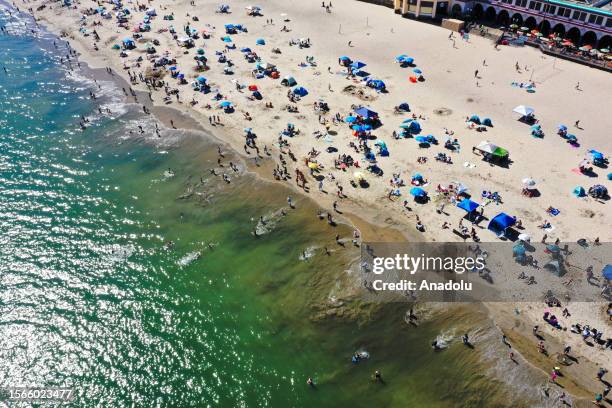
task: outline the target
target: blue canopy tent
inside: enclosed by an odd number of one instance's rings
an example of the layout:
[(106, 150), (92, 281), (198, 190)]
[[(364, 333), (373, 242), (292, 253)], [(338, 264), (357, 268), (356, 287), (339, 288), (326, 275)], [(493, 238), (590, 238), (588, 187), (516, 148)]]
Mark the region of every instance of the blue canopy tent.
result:
[(303, 87), (295, 87), (292, 92), (297, 95), (301, 96), (302, 97), (308, 95), (308, 91)]
[(374, 88), (378, 90), (384, 90), (386, 89), (386, 85), (385, 84), (382, 80), (372, 79), (373, 80), (368, 80), (366, 83), (366, 85), (372, 88)]
[(416, 134), (420, 133), (421, 129), (421, 128), (420, 124), (416, 121), (411, 121), (409, 126), (408, 131), (412, 134)]
[(504, 213), (500, 213), (493, 218), (490, 222), (487, 228), (492, 231), (498, 235), (504, 235), (508, 228), (512, 227), (516, 222), (516, 218), (508, 215)]
[(461, 202), (457, 203), (457, 207), (458, 207), (464, 210), (469, 214), (475, 211), (479, 206), (479, 204), (469, 199), (465, 198)]
[(131, 39), (127, 38), (123, 40), (123, 47), (127, 49), (130, 49), (135, 48), (135, 42)]
[(356, 114), (363, 117), (364, 119), (368, 120), (373, 119), (377, 119), (378, 117), (378, 113), (367, 108), (363, 107), (356, 110), (355, 109), (355, 114)]
[(612, 280), (612, 264), (608, 264), (603, 268), (602, 273), (603, 277), (607, 280)]

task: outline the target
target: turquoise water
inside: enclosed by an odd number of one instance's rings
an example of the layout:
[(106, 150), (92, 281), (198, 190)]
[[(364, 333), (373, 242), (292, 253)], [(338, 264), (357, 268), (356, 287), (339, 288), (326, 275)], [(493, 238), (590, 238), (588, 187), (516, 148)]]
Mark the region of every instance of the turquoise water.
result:
[[(335, 229), (317, 221), (314, 204), (300, 199), (296, 210), (283, 217), (278, 211), (286, 204), (287, 191), (244, 175), (233, 175), (229, 186), (207, 172), (216, 162), (216, 143), (199, 136), (165, 130), (160, 144), (138, 134), (138, 123), (151, 135), (153, 126), (130, 106), (123, 104), (117, 88), (68, 73), (58, 58), (66, 53), (60, 41), (49, 36), (26, 36), (18, 25), (10, 24), (15, 35), (0, 37), (0, 60), (9, 73), (0, 73), (0, 386), (61, 386), (75, 389), (75, 406), (330, 406), (396, 406), (400, 407), (521, 406), (499, 380), (486, 373), (486, 365), (477, 353), (456, 344), (443, 353), (432, 353), (428, 343), (441, 332), (486, 324), (486, 317), (478, 311), (443, 313), (415, 330), (403, 322), (404, 304), (376, 308), (356, 302), (330, 303), (329, 297), (340, 296), (348, 263), (358, 252), (338, 249), (334, 242), (334, 234), (350, 235), (348, 226)], [(271, 219), (270, 232), (256, 239), (250, 234), (261, 214)], [(349, 361), (353, 351), (367, 349), (372, 359), (354, 367)], [(369, 379), (375, 369), (381, 369), (386, 384), (375, 384)], [(82, 115), (91, 121), (84, 133), (77, 126)], [(111, 118), (98, 115), (98, 104), (111, 109)], [(308, 248), (316, 255), (304, 262), (299, 256)], [(307, 376), (313, 376), (318, 388), (310, 389), (305, 383)], [(335, 250), (332, 258), (321, 254), (323, 245)], [(91, 89), (100, 96), (95, 102), (88, 97)]]

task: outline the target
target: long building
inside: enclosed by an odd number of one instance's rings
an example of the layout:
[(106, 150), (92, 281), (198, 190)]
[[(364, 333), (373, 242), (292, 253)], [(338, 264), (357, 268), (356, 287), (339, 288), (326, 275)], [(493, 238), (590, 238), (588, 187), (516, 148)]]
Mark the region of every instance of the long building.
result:
[(591, 3), (586, 1), (572, 0), (364, 0), (391, 8), (397, 13), (409, 18), (422, 19), (441, 19), (449, 16), (505, 26), (513, 24), (531, 29), (538, 29), (543, 35), (556, 34), (563, 38), (569, 39), (576, 45), (590, 45), (597, 48), (612, 48), (612, 0), (596, 0)]

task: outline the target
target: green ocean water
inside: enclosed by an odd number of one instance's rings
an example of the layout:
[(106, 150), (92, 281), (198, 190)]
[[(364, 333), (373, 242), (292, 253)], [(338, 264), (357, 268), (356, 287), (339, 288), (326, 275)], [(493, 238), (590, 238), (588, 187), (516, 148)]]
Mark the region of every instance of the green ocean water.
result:
[[(73, 406), (270, 407), (478, 407), (525, 406), (526, 395), (517, 395), (489, 372), (490, 363), (479, 350), (464, 348), (457, 339), (465, 328), (482, 327), (483, 349), (490, 341), (485, 313), (469, 307), (440, 312), (416, 328), (403, 321), (408, 305), (373, 306), (343, 300), (342, 291), (349, 263), (358, 257), (358, 250), (338, 248), (333, 239), (336, 233), (349, 237), (352, 229), (342, 225), (332, 228), (315, 216), (317, 206), (305, 199), (297, 198), (297, 209), (278, 214), (286, 205), (287, 189), (261, 181), (250, 175), (233, 176), (229, 185), (207, 171), (216, 164), (216, 142), (198, 135), (164, 131), (165, 145), (157, 145), (138, 135), (137, 126), (151, 123), (122, 101), (116, 88), (101, 90), (85, 78), (68, 75), (58, 60), (64, 45), (54, 48), (52, 36), (34, 37), (5, 15), (0, 21), (11, 26), (14, 35), (0, 36), (0, 59), (9, 72), (0, 76), (0, 386), (61, 387), (74, 388)], [(429, 343), (441, 334), (453, 340), (445, 352), (433, 353)], [(270, 232), (255, 239), (251, 233), (261, 215), (269, 219)], [(350, 362), (352, 353), (366, 349), (372, 358), (355, 365)], [(112, 108), (113, 118), (97, 117), (97, 104)], [(90, 127), (82, 133), (76, 125), (81, 115), (90, 119)], [(376, 369), (383, 373), (384, 384), (374, 383), (370, 378)], [(91, 89), (104, 96), (93, 102), (88, 96)], [(332, 257), (322, 254), (323, 245), (334, 250)], [(309, 375), (315, 378), (316, 388), (305, 385)], [(314, 255), (304, 261), (303, 251)]]

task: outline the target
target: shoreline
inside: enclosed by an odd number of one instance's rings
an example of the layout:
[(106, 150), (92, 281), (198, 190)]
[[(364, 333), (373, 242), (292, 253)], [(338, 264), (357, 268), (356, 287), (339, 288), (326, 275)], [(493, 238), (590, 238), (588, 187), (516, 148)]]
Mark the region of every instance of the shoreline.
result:
[[(252, 173), (260, 180), (267, 182), (277, 183), (268, 172), (266, 177), (267, 165), (271, 160), (264, 160), (264, 165), (260, 168), (251, 163), (247, 156), (242, 153), (231, 136), (229, 130), (217, 129), (210, 131), (204, 126), (205, 122), (203, 115), (189, 108), (186, 104), (169, 106), (152, 103), (151, 108), (152, 114), (162, 123), (169, 127), (169, 116), (177, 114), (183, 118), (177, 124), (179, 129), (195, 130), (230, 148), (246, 165), (246, 171)], [(348, 204), (343, 200), (342, 217), (348, 219), (350, 224), (360, 229), (364, 240), (371, 237), (382, 241), (389, 240), (393, 241), (408, 239), (416, 241), (424, 237), (415, 232), (410, 233), (406, 227), (406, 222), (389, 217), (382, 218), (375, 207), (368, 207), (367, 203), (351, 199)], [(104, 68), (104, 63), (94, 55), (77, 38), (71, 38), (70, 45), (79, 53), (78, 58), (87, 64), (93, 70)], [(330, 209), (333, 198), (323, 197), (315, 197), (302, 191), (295, 186), (293, 182), (288, 183), (278, 182), (278, 185), (289, 186), (291, 191), (297, 192), (310, 199), (319, 206)], [(129, 86), (129, 82), (126, 78), (125, 73), (113, 66), (115, 72), (124, 84)], [(62, 31), (60, 27), (55, 27), (47, 21), (46, 27), (59, 37)], [(487, 307), (493, 320), (502, 319), (503, 314)], [(146, 100), (145, 105), (150, 102), (143, 91), (136, 86), (135, 91), (140, 95), (139, 100)], [(533, 367), (540, 368), (538, 364), (527, 360)], [(190, 122), (185, 129), (182, 125), (183, 120)], [(577, 386), (577, 392), (587, 392)], [(90, 61), (101, 64), (98, 66), (92, 65)], [(357, 211), (366, 217), (356, 216)], [(377, 226), (383, 223), (385, 227)], [(584, 398), (584, 393), (579, 397)], [(113, 79), (117, 80), (116, 74)], [(226, 141), (225, 136), (229, 136)]]

